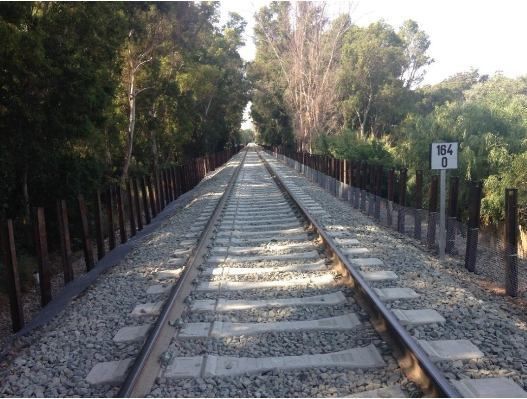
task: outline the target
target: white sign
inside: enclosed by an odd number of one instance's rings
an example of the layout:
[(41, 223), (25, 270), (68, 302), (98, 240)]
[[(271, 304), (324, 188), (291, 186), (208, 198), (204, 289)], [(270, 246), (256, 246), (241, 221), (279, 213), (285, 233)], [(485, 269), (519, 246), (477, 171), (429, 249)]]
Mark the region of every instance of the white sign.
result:
[(449, 143), (432, 143), (430, 151), (430, 164), (432, 170), (458, 169), (458, 142), (451, 142)]

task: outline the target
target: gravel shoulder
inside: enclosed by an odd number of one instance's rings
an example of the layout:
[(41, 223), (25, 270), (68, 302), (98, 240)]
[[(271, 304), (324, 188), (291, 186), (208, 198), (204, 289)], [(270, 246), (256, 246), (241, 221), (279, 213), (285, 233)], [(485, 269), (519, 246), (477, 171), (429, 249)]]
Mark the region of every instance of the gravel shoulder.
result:
[(409, 328), (410, 333), (417, 339), (437, 340), (442, 339), (468, 339), (484, 353), (484, 357), (476, 360), (443, 361), (436, 363), (449, 379), (496, 377), (510, 377), (523, 388), (527, 389), (527, 319), (523, 302), (515, 299), (496, 295), (487, 289), (479, 277), (464, 270), (463, 263), (449, 257), (442, 263), (436, 258), (421, 249), (418, 243), (405, 236), (376, 224), (373, 219), (352, 208), (349, 203), (336, 198), (289, 167), (284, 165), (268, 154), (263, 155), (285, 176), (318, 204), (323, 204), (324, 213), (315, 217), (329, 230), (345, 232), (348, 237), (358, 239), (362, 245), (370, 250), (369, 257), (377, 257), (384, 261), (383, 269), (394, 271), (400, 278), (394, 282), (376, 282), (371, 285), (377, 288), (397, 286), (411, 288), (421, 295), (419, 299), (391, 302), (388, 307), (403, 309), (430, 308), (437, 310), (447, 321), (443, 324), (434, 324)]
[(17, 339), (9, 349), (9, 355), (0, 362), (0, 396), (20, 396), (25, 397), (90, 396), (103, 397), (114, 396), (118, 389), (107, 386), (97, 387), (90, 386), (84, 379), (95, 363), (124, 359), (135, 355), (140, 349), (139, 343), (117, 344), (111, 339), (119, 329), (126, 326), (147, 323), (153, 319), (143, 318), (140, 323), (129, 315), (137, 304), (162, 300), (166, 293), (153, 298), (145, 292), (149, 286), (159, 283), (156, 277), (158, 271), (169, 267), (168, 262), (176, 247), (185, 247), (181, 241), (189, 241), (188, 237), (184, 237), (199, 217), (212, 212), (242, 155), (238, 154), (228, 164), (205, 177), (199, 185), (179, 199), (179, 204), (157, 230), (147, 236), (118, 264), (97, 279), (95, 283), (72, 301), (65, 309), (50, 322), (26, 335)]

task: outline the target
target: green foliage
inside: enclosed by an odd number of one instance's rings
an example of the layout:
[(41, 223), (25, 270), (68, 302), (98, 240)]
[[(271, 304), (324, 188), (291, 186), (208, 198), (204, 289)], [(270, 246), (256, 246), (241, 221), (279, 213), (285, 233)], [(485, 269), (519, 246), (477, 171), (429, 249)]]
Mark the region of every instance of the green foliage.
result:
[(243, 42), (245, 21), (234, 13), (223, 27), (218, 24), (218, 4), (184, 2), (162, 3), (141, 2), (131, 3), (26, 3), (5, 2), (0, 4), (0, 134), (0, 213), (9, 217), (22, 216), (28, 221), (30, 207), (38, 205), (53, 209), (56, 198), (72, 198), (80, 192), (90, 195), (97, 186), (121, 176), (126, 153), (130, 106), (129, 82), (132, 76), (129, 61), (135, 59), (136, 119), (130, 167), (133, 174), (147, 173), (158, 167), (177, 162), (184, 158), (220, 150), (239, 141), (243, 111), (248, 100), (248, 83), (245, 77), (245, 65), (237, 51)]
[(525, 189), (527, 182), (527, 152), (510, 155), (502, 152), (497, 156), (500, 166), (499, 173), (490, 175), (484, 179), (484, 188), (485, 194), (482, 200), (482, 218), (484, 223), (488, 224), (504, 219), (505, 189), (510, 188), (518, 188), (518, 206), (520, 223), (524, 226), (527, 225), (527, 193)]
[(419, 89), (417, 93), (419, 98), (416, 105), (416, 111), (421, 114), (427, 114), (433, 111), (434, 107), (442, 105), (448, 102), (463, 101), (464, 99), (464, 93), (477, 83), (486, 81), (489, 77), (485, 76), (480, 76), (477, 70), (473, 70), (466, 72), (458, 73), (433, 86), (425, 86)]
[(414, 20), (405, 21), (398, 33), (384, 21), (375, 22), (364, 28), (352, 25), (348, 16), (344, 14), (335, 18), (329, 23), (323, 7), (301, 4), (292, 7), (288, 2), (272, 2), (256, 14), (255, 34), (256, 56), (248, 70), (248, 77), (252, 84), (251, 99), (252, 103), (251, 114), (262, 142), (271, 145), (292, 144), (294, 133), (296, 142), (307, 149), (324, 139), (322, 135), (333, 135), (345, 129), (358, 131), (361, 136), (375, 135), (379, 137), (392, 132), (408, 112), (412, 111), (419, 96), (411, 89), (422, 81), (426, 67), (434, 61), (427, 55), (430, 39)]
[(247, 144), (255, 141), (255, 134), (253, 130), (251, 129), (242, 129), (240, 133), (240, 142), (245, 145), (247, 145)]
[(285, 103), (284, 95), (287, 85), (281, 70), (281, 61), (277, 59), (273, 49), (267, 43), (265, 36), (269, 32), (274, 35), (279, 48), (285, 48), (290, 29), (288, 16), (290, 5), (286, 2), (274, 2), (268, 7), (262, 8), (256, 15), (255, 37), (256, 51), (255, 60), (249, 64), (247, 74), (251, 84), (251, 117), (258, 133), (260, 142), (268, 145), (293, 144), (292, 116), (288, 113)]
[[(462, 180), (484, 180), (483, 220), (488, 223), (499, 221), (503, 216), (504, 189), (508, 187), (519, 187), (522, 223), (527, 223), (526, 211), (527, 201), (525, 190), (527, 178), (527, 77), (511, 79), (498, 74), (494, 76), (480, 75), (477, 70), (458, 73), (438, 84), (419, 87), (427, 67), (434, 61), (426, 54), (431, 43), (428, 36), (415, 21), (407, 20), (398, 31), (382, 20), (365, 27), (351, 26), (345, 31), (338, 53), (335, 57), (338, 83), (337, 104), (331, 111), (335, 113), (326, 131), (316, 132), (315, 139), (306, 146), (315, 152), (353, 160), (361, 160), (396, 167), (405, 167), (412, 171), (423, 170), (425, 182), (430, 181), (429, 146), (433, 141), (456, 141), (460, 143), (459, 168), (456, 172)], [(302, 20), (291, 9), (289, 4), (274, 2), (260, 10), (256, 17), (255, 39), (257, 51), (255, 61), (250, 65), (248, 76), (252, 84), (252, 116), (261, 141), (273, 145), (293, 145), (293, 127), (297, 130), (299, 115), (286, 106), (284, 95), (290, 83), (283, 71), (295, 64), (301, 70), (290, 76), (312, 76), (308, 61), (296, 63), (295, 54), (304, 54), (290, 42)], [(315, 46), (316, 41), (310, 38), (313, 30), (300, 35), (305, 46)], [(461, 209), (465, 209), (468, 195), (465, 184), (461, 184)], [(307, 83), (297, 95), (303, 98), (309, 98), (311, 86)], [(304, 140), (295, 129), (297, 145)], [(413, 185), (413, 172), (409, 176), (409, 185)], [(332, 31), (330, 26), (322, 35)]]
[(373, 164), (382, 165), (389, 167), (394, 166), (394, 160), (392, 155), (386, 142), (374, 137), (362, 137), (357, 131), (345, 130), (340, 135), (334, 136), (320, 135), (316, 141), (315, 152), (328, 155), (341, 159), (366, 161)]
[[(342, 50), (339, 87), (346, 127), (353, 129), (358, 129), (361, 135), (372, 134), (379, 136), (387, 132), (402, 119), (409, 108), (412, 98), (409, 86), (421, 78), (419, 74), (420, 69), (430, 62), (424, 53), (429, 44), (424, 33), (420, 32), (415, 22), (409, 21), (402, 31), (402, 37), (395, 32), (392, 27), (381, 21), (370, 25), (366, 28), (354, 27), (347, 33)], [(421, 45), (416, 47), (414, 36), (420, 34)], [(405, 71), (408, 76), (404, 79)]]
[(427, 35), (424, 31), (420, 30), (418, 24), (412, 20), (408, 20), (403, 23), (398, 34), (404, 45), (404, 52), (406, 63), (404, 70), (403, 77), (406, 88), (411, 88), (416, 86), (422, 82), (426, 71), (423, 69), (434, 61), (426, 53), (431, 43)]
[[(122, 14), (118, 12), (119, 6), (111, 3), (105, 3), (95, 7), (87, 3), (2, 3), (0, 7), (0, 34), (7, 44), (0, 49), (0, 139), (3, 144), (0, 150), (0, 157), (7, 166), (7, 173), (15, 178), (12, 183), (1, 181), (0, 188), (3, 197), (0, 202), (6, 205), (3, 211), (12, 217), (25, 211), (26, 217), (29, 205), (44, 205), (49, 203), (52, 193), (72, 194), (59, 189), (64, 183), (56, 177), (63, 175), (64, 161), (69, 160), (65, 170), (78, 170), (81, 164), (85, 166), (88, 160), (99, 163), (102, 157), (85, 145), (92, 141), (103, 127), (106, 119), (106, 109), (111, 103), (118, 83), (112, 78), (118, 69), (118, 65), (115, 61), (121, 42), (125, 35)], [(79, 184), (83, 186), (89, 182), (80, 180)]]
[[(511, 79), (498, 75), (488, 79), (479, 79), (472, 73), (468, 75), (459, 74), (454, 78), (437, 86), (440, 88), (425, 88), (425, 95), (433, 95), (446, 86), (454, 87), (450, 92), (449, 98), (455, 100), (439, 101), (430, 113), (413, 113), (408, 115), (391, 139), (397, 161), (405, 164), (411, 168), (428, 170), (428, 162), (429, 144), (434, 141), (458, 141), (460, 145), (459, 166), (457, 173), (464, 180), (483, 180), (485, 196), (482, 207), (482, 219), (488, 223), (500, 220), (503, 216), (504, 188), (518, 187), (521, 191), (527, 178), (525, 171), (527, 124), (527, 82), (525, 78)], [(521, 206), (526, 206), (524, 194), (520, 191)], [(461, 195), (466, 198), (463, 186)]]

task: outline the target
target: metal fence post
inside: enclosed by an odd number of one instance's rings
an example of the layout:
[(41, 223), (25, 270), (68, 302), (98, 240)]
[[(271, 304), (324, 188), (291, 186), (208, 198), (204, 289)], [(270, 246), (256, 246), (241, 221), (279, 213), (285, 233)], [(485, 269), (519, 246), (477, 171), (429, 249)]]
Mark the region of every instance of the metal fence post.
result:
[(162, 170), (159, 170), (156, 175), (157, 186), (159, 194), (160, 203), (159, 212), (160, 212), (165, 208), (166, 204), (165, 190), (164, 188), (163, 175)]
[(74, 275), (72, 267), (71, 256), (72, 256), (71, 247), (71, 243), (68, 219), (66, 200), (57, 200), (57, 218), (59, 230), (61, 253), (63, 267), (64, 283), (68, 283), (74, 279)]
[(83, 196), (80, 194), (77, 198), (80, 216), (81, 223), (81, 227), (83, 246), (85, 258), (86, 270), (89, 271), (94, 267), (94, 263), (93, 250), (89, 227), (87, 207)]
[(318, 176), (319, 174), (318, 183), (321, 188), (324, 188), (324, 181), (323, 177), (325, 172), (325, 159), (323, 155), (319, 155), (319, 171)]
[(123, 197), (122, 192), (123, 191), (120, 185), (118, 185), (117, 188), (117, 198), (118, 216), (120, 235), (120, 242), (124, 244), (127, 240), (127, 236), (125, 224), (124, 213)]
[(108, 227), (109, 243), (109, 247), (110, 251), (114, 249), (116, 245), (115, 235), (114, 220), (113, 209), (114, 211), (113, 200), (113, 187), (111, 186), (107, 189), (106, 201), (107, 219)]
[(332, 159), (334, 159), (334, 163), (333, 163), (335, 170), (334, 168), (333, 179), (333, 195), (338, 198), (339, 197), (340, 181), (340, 160), (335, 158)]
[(334, 166), (335, 164), (334, 179), (334, 194), (338, 199), (340, 195), (340, 161), (339, 159), (335, 159)]
[(158, 171), (154, 171), (152, 176), (153, 190), (155, 194), (155, 201), (156, 215), (160, 213), (163, 209), (162, 204), (162, 197), (160, 187), (159, 177), (159, 173)]
[(143, 229), (142, 213), (141, 208), (139, 189), (137, 178), (136, 177), (133, 181), (134, 201), (137, 217), (137, 228), (139, 231)]
[(349, 185), (348, 174), (348, 168), (349, 168), (348, 164), (348, 160), (343, 160), (342, 163), (342, 182)]
[(422, 199), (423, 171), (421, 170), (416, 170), (415, 195), (415, 203), (414, 226), (414, 238), (421, 241), (421, 227)]
[(127, 200), (129, 208), (128, 207), (129, 213), (130, 235), (131, 236), (135, 236), (136, 232), (136, 224), (134, 206), (134, 200), (132, 190), (132, 186), (130, 181), (129, 178), (126, 182)]
[[(165, 184), (168, 200), (169, 203), (173, 201), (173, 197), (172, 195), (173, 193), (172, 186), (169, 173), (169, 168), (165, 168), (167, 169), (164, 169), (164, 176)], [(204, 165), (203, 163), (204, 161), (202, 157), (201, 162), (202, 175), (204, 175)]]
[(375, 166), (370, 164), (368, 170), (368, 216), (372, 216), (374, 212), (374, 198), (375, 176)]
[(332, 192), (331, 181), (332, 170), (331, 167), (331, 157), (327, 156), (326, 157), (327, 166), (326, 179), (326, 190), (331, 193)]
[(345, 161), (346, 165), (346, 180), (348, 187), (347, 196), (346, 200), (348, 201), (352, 201), (352, 197), (353, 189), (352, 184), (354, 183), (352, 173), (353, 173), (352, 162), (353, 161), (347, 160)]
[(360, 190), (361, 185), (360, 168), (360, 163), (359, 161), (355, 161), (353, 171), (354, 169), (354, 180), (355, 184), (354, 191), (354, 207), (355, 209), (359, 209), (360, 205)]
[(168, 185), (168, 181), (166, 173), (166, 169), (162, 169), (161, 172), (161, 176), (163, 191), (163, 196), (165, 200), (165, 206), (169, 203), (171, 202), (170, 193)]
[[(180, 195), (184, 194), (187, 190), (186, 189), (186, 183), (184, 169), (184, 164), (178, 166), (177, 170), (179, 181)], [(219, 167), (219, 153), (217, 157), (217, 163), (218, 161), (217, 167)]]
[(387, 182), (387, 225), (391, 227), (393, 222), (393, 218), (392, 215), (393, 211), (394, 189), (394, 174), (395, 172), (393, 168), (388, 169)]
[(152, 176), (147, 176), (146, 178), (150, 203), (151, 213), (151, 218), (155, 218), (157, 214), (157, 194), (154, 189), (155, 186), (153, 182)]
[(478, 241), (479, 231), (481, 202), (482, 184), (481, 182), (470, 182), (469, 201), (468, 209), (469, 215), (467, 226), (467, 233), (465, 259), (465, 268), (471, 272), (476, 272), (476, 265)]
[(39, 270), (39, 279), (41, 298), (41, 302), (42, 308), (52, 300), (51, 291), (50, 268), (49, 264), (47, 240), (46, 226), (45, 221), (44, 208), (40, 207), (35, 209), (35, 239)]
[(322, 189), (323, 187), (323, 183), (324, 165), (324, 159), (322, 155), (318, 155), (318, 184)]
[(96, 208), (95, 213), (96, 242), (97, 246), (97, 254), (98, 260), (102, 259), (105, 255), (104, 237), (103, 228), (101, 195), (98, 189), (95, 196), (95, 204)]
[(363, 161), (361, 162), (360, 175), (360, 183), (361, 191), (360, 210), (364, 212), (366, 211), (366, 176), (367, 166), (368, 168), (367, 162)]
[(451, 254), (455, 252), (455, 241), (456, 235), (455, 230), (457, 210), (459, 185), (459, 178), (456, 176), (452, 176), (450, 179), (449, 202), (448, 210), (447, 227), (447, 237), (445, 251)]
[(143, 203), (143, 207), (145, 218), (145, 223), (146, 225), (150, 224), (151, 219), (150, 217), (150, 213), (147, 188), (146, 179), (144, 175), (140, 181), (141, 185), (141, 190)]
[(341, 198), (342, 194), (342, 162), (341, 158), (336, 160), (337, 164), (337, 173), (336, 190), (336, 194), (337, 198)]
[(23, 300), (21, 291), (16, 254), (13, 225), (12, 220), (8, 219), (6, 222), (2, 222), (0, 229), (0, 237), (1, 247), (3, 254), (3, 261), (6, 273), (7, 281), (6, 287), (8, 291), (13, 332), (16, 332), (23, 328), (25, 323), (24, 321)]
[(315, 177), (315, 183), (319, 185), (320, 187), (320, 172), (321, 164), (320, 155), (315, 155), (315, 168), (316, 172)]
[(405, 211), (406, 199), (407, 173), (407, 169), (404, 168), (400, 170), (399, 179), (399, 208), (397, 220), (398, 226), (398, 232), (405, 234), (405, 217), (406, 209)]
[[(177, 183), (176, 178), (175, 167), (173, 166), (171, 167), (170, 168), (170, 175), (172, 184), (173, 198), (175, 200), (176, 200), (178, 196), (177, 189)], [(207, 159), (208, 164), (207, 165), (208, 171), (210, 172), (212, 171), (212, 167), (210, 163), (210, 156), (208, 156)]]
[(436, 224), (438, 216), (437, 210), (438, 202), (438, 175), (431, 175), (431, 181), (429, 195), (429, 211), (427, 231), (427, 245), (429, 249), (435, 248), (436, 234)]
[[(179, 174), (178, 170), (178, 166), (174, 166), (173, 169), (174, 188), (175, 192), (174, 198), (177, 199), (181, 194), (181, 187)], [(214, 163), (214, 157), (212, 157), (211, 160), (211, 170), (213, 171), (215, 170)]]
[(506, 189), (505, 194), (505, 219), (506, 223), (505, 230), (505, 253), (506, 267), (505, 271), (506, 279), (505, 283), (506, 293), (511, 296), (516, 297), (518, 293), (518, 276), (517, 253), (518, 231), (518, 220), (517, 197), (518, 189)]
[(374, 216), (375, 220), (379, 221), (380, 219), (381, 197), (381, 186), (383, 173), (383, 169), (382, 165), (378, 165), (377, 168), (376, 172), (375, 185), (375, 205)]

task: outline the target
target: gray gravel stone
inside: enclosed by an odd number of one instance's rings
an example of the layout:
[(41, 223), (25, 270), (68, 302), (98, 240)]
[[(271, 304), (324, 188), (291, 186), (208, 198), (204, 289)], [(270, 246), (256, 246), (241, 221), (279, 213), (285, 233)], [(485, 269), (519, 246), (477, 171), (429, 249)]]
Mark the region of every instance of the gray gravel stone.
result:
[[(183, 322), (210, 322), (214, 321), (247, 322), (262, 322), (308, 320), (355, 312), (364, 323), (359, 329), (338, 332), (334, 331), (277, 332), (254, 335), (218, 338), (193, 338), (173, 340), (170, 349), (175, 356), (193, 356), (208, 355), (257, 357), (276, 356), (290, 356), (325, 353), (374, 344), (382, 355), (388, 367), (376, 370), (341, 370), (337, 368), (322, 368), (299, 371), (269, 370), (260, 374), (228, 378), (215, 377), (190, 379), (167, 382), (159, 380), (150, 394), (158, 396), (209, 396), (262, 397), (277, 396), (284, 397), (343, 396), (355, 391), (381, 388), (395, 381), (404, 385), (404, 379), (393, 357), (390, 349), (367, 322), (368, 317), (356, 304), (351, 290), (342, 284), (336, 273), (329, 271), (302, 272), (278, 272), (261, 275), (245, 275), (213, 276), (203, 273), (196, 280), (240, 282), (287, 281), (304, 277), (334, 275), (334, 286), (283, 286), (271, 289), (203, 291), (192, 293), (190, 303), (194, 300), (225, 298), (230, 299), (248, 299), (281, 298), (310, 296), (339, 291), (343, 291), (348, 298), (347, 304), (327, 306), (301, 306), (274, 308), (259, 308), (215, 314), (211, 311), (196, 312), (184, 311)], [(262, 236), (260, 254), (297, 252), (298, 250), (274, 249), (272, 243), (285, 246), (288, 242), (287, 237), (272, 237)], [(277, 267), (295, 264), (295, 260), (284, 260), (229, 263), (228, 267)], [(241, 172), (241, 182), (247, 174), (252, 173), (252, 177), (247, 175), (248, 181), (259, 181), (261, 186), (270, 182), (270, 177), (261, 169), (252, 168), (250, 172)], [(256, 201), (258, 189), (252, 189), (253, 197), (237, 186), (232, 195), (243, 194), (243, 204)], [(255, 247), (259, 245), (252, 234), (247, 242), (246, 247)], [(226, 247), (226, 236), (223, 232), (218, 246)], [(242, 237), (236, 237), (235, 247), (243, 246)], [(320, 258), (324, 259), (323, 250), (319, 247)], [(415, 392), (419, 392), (417, 388), (405, 382)], [(253, 156), (250, 163), (256, 163)], [(303, 261), (296, 261), (301, 266)]]
[[(92, 396), (101, 397), (114, 396), (118, 389), (105, 386), (90, 386), (84, 380), (95, 363), (122, 359), (137, 354), (140, 348), (139, 343), (117, 345), (111, 339), (120, 328), (136, 323), (129, 315), (136, 304), (149, 302), (153, 299), (145, 292), (148, 287), (156, 283), (154, 277), (157, 272), (166, 268), (169, 259), (176, 249), (195, 245), (195, 241), (185, 240), (181, 235), (181, 231), (188, 231), (198, 217), (211, 212), (234, 169), (234, 163), (230, 163), (227, 167), (218, 169), (206, 178), (194, 189), (176, 200), (179, 205), (159, 229), (152, 233), (115, 267), (100, 277), (95, 284), (69, 304), (65, 310), (49, 323), (15, 342), (11, 357), (0, 370), (0, 391), (11, 396)], [(153, 318), (145, 317), (144, 323), (153, 322)], [(154, 300), (160, 300), (166, 296), (159, 295)]]
[(377, 224), (371, 218), (352, 208), (348, 202), (337, 199), (291, 169), (276, 161), (271, 161), (281, 173), (287, 175), (289, 180), (317, 202), (324, 204), (327, 215), (316, 216), (319, 222), (327, 228), (340, 232), (342, 238), (355, 238), (370, 250), (370, 256), (382, 259), (388, 269), (395, 272), (399, 277), (398, 282), (371, 282), (371, 287), (384, 288), (397, 286), (411, 288), (421, 295), (418, 300), (395, 301), (386, 306), (403, 309), (430, 308), (437, 310), (447, 321), (441, 325), (408, 327), (409, 332), (420, 339), (436, 340), (441, 339), (468, 339), (484, 353), (484, 358), (471, 362), (437, 362), (438, 366), (451, 378), (458, 379), (465, 375), (471, 378), (496, 377), (506, 374), (523, 388), (527, 388), (527, 376), (525, 367), (527, 356), (524, 346), (527, 332), (524, 306), (509, 299), (495, 295), (478, 285), (477, 276), (466, 272), (462, 263), (450, 258), (442, 264), (434, 257), (420, 249), (412, 239)]

